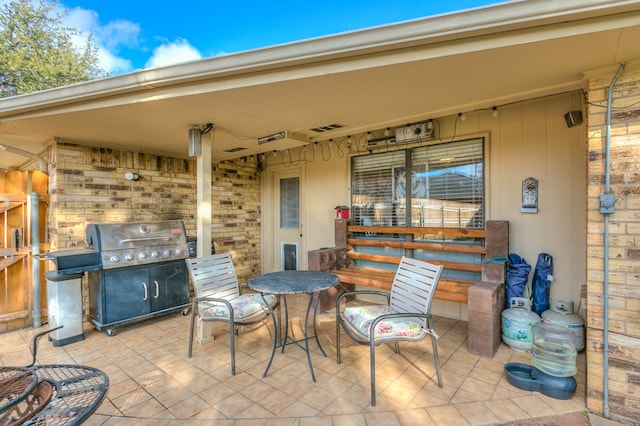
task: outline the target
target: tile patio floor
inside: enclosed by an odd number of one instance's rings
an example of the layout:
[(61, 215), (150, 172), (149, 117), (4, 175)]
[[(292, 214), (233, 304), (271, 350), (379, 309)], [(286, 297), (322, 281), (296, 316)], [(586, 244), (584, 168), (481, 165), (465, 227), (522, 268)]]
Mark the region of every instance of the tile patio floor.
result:
[[(119, 328), (112, 338), (85, 323), (85, 340), (56, 348), (45, 337), (40, 340), (37, 363), (42, 364), (78, 363), (101, 369), (109, 375), (110, 385), (107, 396), (97, 411), (85, 424), (94, 425), (162, 425), (166, 424), (207, 425), (471, 425), (495, 424), (568, 413), (582, 413), (585, 409), (585, 365), (584, 352), (578, 354), (577, 392), (571, 400), (557, 400), (538, 393), (521, 390), (508, 384), (502, 368), (507, 361), (531, 364), (530, 354), (512, 351), (504, 342), (492, 359), (467, 352), (467, 322), (442, 318), (436, 320), (444, 384), (443, 390), (437, 387), (430, 338), (419, 343), (401, 345), (401, 354), (397, 355), (386, 345), (377, 348), (377, 407), (370, 407), (368, 347), (352, 344), (348, 338), (343, 338), (343, 361), (339, 366), (335, 360), (335, 322), (334, 311), (318, 315), (319, 336), (328, 357), (324, 358), (313, 341), (311, 355), (318, 383), (312, 383), (304, 352), (293, 345), (287, 347), (284, 353), (277, 352), (268, 377), (262, 378), (271, 350), (273, 325), (270, 321), (241, 331), (237, 339), (236, 377), (230, 376), (228, 334), (224, 326), (214, 325), (215, 340), (203, 345), (195, 344), (193, 358), (186, 358), (190, 317), (177, 313)], [(30, 362), (29, 344), (33, 335), (45, 329), (44, 325), (40, 330), (28, 329), (0, 334), (0, 365), (24, 365)], [(301, 295), (288, 298), (295, 336), (301, 337), (302, 308), (306, 306), (306, 296)], [(415, 361), (417, 369), (408, 362)]]

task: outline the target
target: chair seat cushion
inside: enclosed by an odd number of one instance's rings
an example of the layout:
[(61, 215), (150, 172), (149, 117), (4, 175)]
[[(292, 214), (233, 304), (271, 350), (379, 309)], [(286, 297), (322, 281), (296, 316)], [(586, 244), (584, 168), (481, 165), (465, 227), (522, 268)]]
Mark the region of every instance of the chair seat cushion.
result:
[[(391, 318), (382, 320), (377, 324), (374, 336), (376, 340), (399, 338), (410, 340), (420, 340), (426, 335), (426, 331), (422, 328), (421, 324), (416, 318), (408, 317), (401, 317), (399, 318)], [(346, 307), (344, 311), (344, 318), (353, 329), (364, 338), (368, 340), (372, 322), (381, 315), (399, 313), (392, 308), (386, 305), (369, 305), (367, 306), (354, 306)]]
[[(239, 321), (265, 312), (267, 308), (264, 303), (265, 299), (269, 305), (273, 306), (276, 299), (275, 295), (269, 294), (264, 295), (263, 299), (259, 293), (246, 293), (230, 301), (234, 314), (234, 321)], [(206, 318), (212, 318), (229, 319), (229, 311), (225, 304), (219, 303), (211, 306), (208, 306), (201, 311), (201, 317)]]

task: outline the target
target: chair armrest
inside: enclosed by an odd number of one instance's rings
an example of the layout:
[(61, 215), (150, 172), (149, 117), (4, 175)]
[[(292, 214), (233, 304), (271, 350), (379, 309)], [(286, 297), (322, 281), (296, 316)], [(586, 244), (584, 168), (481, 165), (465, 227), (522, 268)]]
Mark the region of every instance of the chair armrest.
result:
[(230, 304), (228, 300), (220, 298), (210, 297), (194, 297), (192, 301), (195, 302), (213, 302), (224, 303), (230, 306)]
[(424, 318), (426, 319), (432, 317), (432, 313), (391, 313), (387, 314), (382, 314), (375, 318), (374, 323), (376, 323), (380, 321), (381, 320), (392, 318), (411, 318), (413, 317)]
[(199, 312), (198, 305), (201, 303), (205, 305), (210, 305), (211, 307), (214, 303), (226, 305), (227, 309), (229, 309), (230, 315), (233, 316), (233, 309), (231, 304), (228, 300), (220, 298), (208, 297), (194, 297), (192, 301), (192, 308), (194, 313), (197, 312), (199, 316), (200, 310)]
[(339, 307), (342, 299), (347, 296), (354, 295), (375, 295), (383, 297), (386, 299), (387, 303), (389, 303), (390, 297), (390, 293), (385, 291), (379, 290), (356, 290), (354, 291), (350, 291), (344, 292), (339, 295), (336, 300), (336, 307)]
[[(192, 307), (194, 315), (195, 315), (197, 311), (197, 315), (200, 315), (200, 311), (198, 308), (199, 303), (202, 303), (206, 305), (212, 305), (215, 303), (227, 305), (226, 306), (229, 312), (229, 317), (228, 321), (232, 324), (236, 323), (235, 322), (234, 317), (234, 312), (233, 308), (231, 304), (228, 300), (220, 298), (208, 297), (197, 297), (192, 300)], [(203, 318), (203, 320), (222, 320), (219, 318), (213, 319), (209, 319)]]

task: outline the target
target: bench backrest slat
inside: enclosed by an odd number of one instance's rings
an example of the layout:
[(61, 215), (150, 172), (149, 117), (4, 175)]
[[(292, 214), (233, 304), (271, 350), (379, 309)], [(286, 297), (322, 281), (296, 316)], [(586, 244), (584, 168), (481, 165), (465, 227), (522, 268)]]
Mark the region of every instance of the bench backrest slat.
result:
[[(354, 260), (359, 260), (366, 261), (387, 263), (396, 266), (400, 263), (402, 257), (373, 254), (351, 251), (347, 252), (347, 257)], [(429, 262), (438, 265), (443, 265), (446, 269), (470, 272), (482, 272), (482, 264), (477, 264), (458, 262), (454, 262), (435, 260), (429, 260)]]
[(419, 235), (431, 235), (450, 236), (464, 238), (486, 238), (486, 233), (485, 229), (453, 228), (427, 227), (398, 227), (376, 226), (370, 226), (348, 225), (348, 232), (365, 233), (408, 234)]
[(408, 242), (400, 241), (376, 240), (370, 240), (354, 238), (350, 238), (347, 240), (349, 245), (354, 246), (385, 247), (391, 248), (414, 249), (429, 250), (443, 252), (450, 252), (476, 254), (485, 254), (486, 250), (484, 246), (474, 245), (447, 244), (445, 243), (429, 243), (421, 241)]

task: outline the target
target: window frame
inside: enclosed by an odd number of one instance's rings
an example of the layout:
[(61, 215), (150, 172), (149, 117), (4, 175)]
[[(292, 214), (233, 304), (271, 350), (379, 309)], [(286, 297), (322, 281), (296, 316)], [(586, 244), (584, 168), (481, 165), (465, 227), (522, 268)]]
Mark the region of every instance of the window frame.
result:
[[(350, 156), (349, 165), (351, 219), (354, 224), (364, 226), (418, 227), (431, 228), (439, 227), (458, 228), (470, 227), (474, 229), (484, 229), (486, 220), (489, 216), (488, 189), (489, 185), (488, 176), (489, 159), (488, 152), (489, 139), (487, 134), (468, 135), (449, 141), (438, 140), (428, 144), (423, 143), (409, 144), (392, 148), (386, 147), (377, 151), (373, 150), (368, 153), (355, 153)], [(481, 161), (478, 166), (482, 169), (479, 174), (481, 182), (481, 196), (479, 200), (479, 220), (475, 215), (466, 222), (458, 221), (456, 227), (446, 223), (437, 224), (417, 221), (415, 213), (410, 213), (415, 207), (407, 211), (406, 205), (411, 202), (411, 193), (406, 198), (404, 217), (400, 214), (392, 212), (390, 220), (386, 215), (383, 223), (379, 220), (367, 223), (359, 213), (362, 203), (358, 203), (356, 199), (359, 194), (354, 193), (354, 189), (359, 185), (354, 180), (354, 158), (375, 155), (390, 154), (395, 161), (390, 161), (385, 167), (390, 168), (391, 202), (381, 208), (390, 208), (394, 210), (393, 203), (395, 196), (395, 183), (396, 169), (406, 169), (407, 165), (412, 168), (416, 167), (411, 162), (412, 153), (422, 148), (453, 146), (466, 143), (471, 144), (480, 143)], [(405, 159), (403, 165), (396, 164), (396, 160), (400, 155)], [(478, 187), (474, 187), (472, 191), (474, 195)]]

